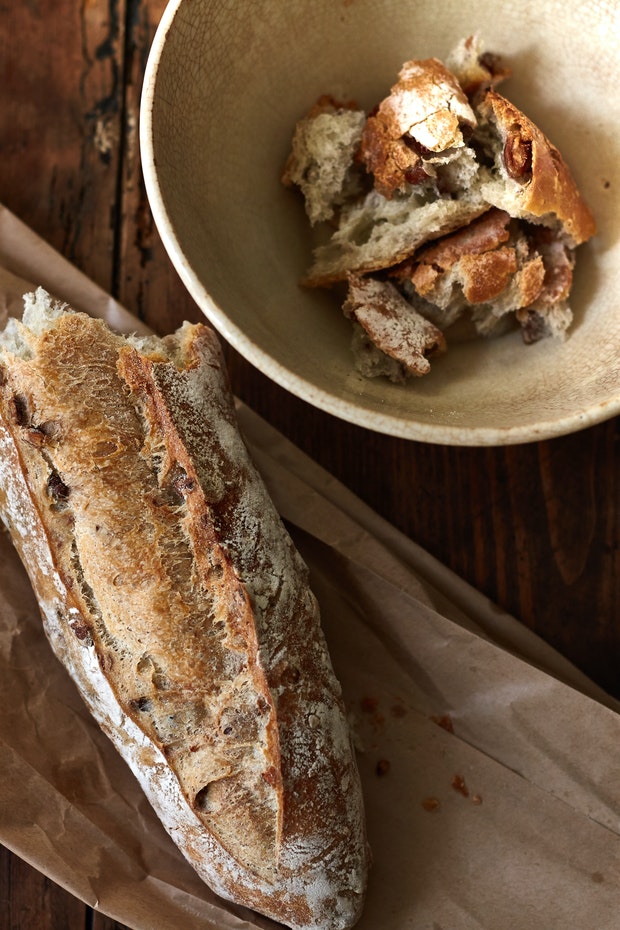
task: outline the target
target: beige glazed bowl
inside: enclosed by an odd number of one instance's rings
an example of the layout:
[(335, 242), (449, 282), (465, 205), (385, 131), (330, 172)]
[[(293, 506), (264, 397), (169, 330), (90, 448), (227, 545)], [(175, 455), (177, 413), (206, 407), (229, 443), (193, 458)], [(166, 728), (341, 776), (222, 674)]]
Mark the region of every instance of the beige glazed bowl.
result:
[[(617, 90), (620, 55), (620, 5), (611, 0), (513, 0), (508, 4), (489, 0), (439, 0), (435, 3), (401, 0), (172, 0), (165, 12), (151, 50), (142, 100), (141, 145), (147, 191), (161, 237), (183, 282), (210, 322), (244, 357), (286, 389), (334, 415), (370, 429), (415, 440), (458, 445), (493, 445), (538, 440), (578, 430), (620, 412), (620, 208), (620, 95)], [(561, 150), (595, 216), (599, 235), (579, 250), (572, 302), (575, 319), (568, 341), (545, 340), (526, 347), (518, 334), (451, 345), (447, 354), (435, 360), (430, 375), (398, 386), (383, 379), (364, 380), (355, 372), (350, 347), (351, 329), (332, 293), (304, 289), (298, 282), (311, 261), (312, 236), (300, 198), (279, 183), (295, 123), (322, 92), (353, 100), (369, 111), (389, 90), (404, 60), (444, 56), (460, 38), (477, 32), (487, 49), (503, 53), (514, 72), (500, 90), (536, 122)]]

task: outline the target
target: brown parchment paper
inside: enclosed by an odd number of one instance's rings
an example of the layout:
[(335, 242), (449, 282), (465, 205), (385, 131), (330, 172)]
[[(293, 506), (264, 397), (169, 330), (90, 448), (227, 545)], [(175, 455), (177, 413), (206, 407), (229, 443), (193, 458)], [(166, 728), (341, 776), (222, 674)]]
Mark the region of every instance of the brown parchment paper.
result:
[[(361, 930), (616, 930), (620, 925), (620, 717), (615, 703), (556, 653), (387, 524), (244, 405), (238, 407), (240, 426), (278, 507), (309, 566), (334, 664), (342, 683), (358, 747), (374, 863)], [(0, 842), (95, 908), (137, 930), (220, 930), (276, 927), (271, 922), (220, 900), (201, 882), (166, 835), (128, 769), (92, 720), (45, 640), (29, 583), (4, 531), (0, 536)], [(21, 312), (21, 294), (36, 284), (127, 332), (141, 325), (0, 206), (0, 316)]]

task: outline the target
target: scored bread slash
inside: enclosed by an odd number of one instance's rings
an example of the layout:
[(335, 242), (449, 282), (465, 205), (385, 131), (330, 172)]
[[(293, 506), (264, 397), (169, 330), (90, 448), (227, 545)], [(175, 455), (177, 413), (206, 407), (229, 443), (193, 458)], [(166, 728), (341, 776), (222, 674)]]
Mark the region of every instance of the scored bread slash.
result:
[(92, 713), (132, 769), (167, 830), (196, 870), (217, 894), (298, 930), (342, 930), (355, 924), (363, 904), (368, 865), (362, 794), (339, 684), (334, 675), (306, 567), (285, 530), (240, 436), (217, 337), (206, 325), (185, 325), (171, 337), (141, 339), (116, 335), (103, 322), (68, 310), (40, 289), (26, 298), (23, 322), (12, 320), (0, 337), (0, 513), (29, 574), (42, 611), (45, 632)]
[[(573, 320), (570, 297), (576, 248), (596, 234), (595, 221), (562, 155), (540, 129), (495, 88), (512, 73), (497, 54), (484, 52), (480, 38), (470, 35), (448, 54), (445, 64), (435, 58), (406, 61), (388, 95), (366, 116), (353, 107), (346, 118), (355, 121), (356, 132), (339, 135), (338, 123), (332, 119), (329, 146), (313, 125), (318, 110), (311, 110), (303, 122), (303, 133), (295, 132), (284, 181), (299, 186), (313, 225), (335, 151), (339, 152), (337, 194), (330, 197), (329, 227), (314, 249), (313, 260), (301, 283), (308, 287), (332, 287), (353, 277), (389, 280), (403, 298), (398, 313), (392, 312), (391, 336), (400, 331), (394, 320), (400, 314), (401, 335), (408, 331), (413, 311), (444, 331), (463, 316), (465, 324), (458, 329), (487, 336), (519, 329), (526, 344), (550, 335), (564, 340)], [(384, 328), (367, 325), (362, 338), (356, 329), (353, 342), (356, 365), (367, 376), (404, 380), (396, 346), (386, 341)], [(506, 218), (505, 244), (466, 250), (451, 259), (450, 253), (467, 239), (479, 240), (500, 215)], [(422, 358), (409, 372), (423, 375), (431, 370)], [(300, 138), (314, 138), (312, 163)], [(400, 351), (401, 360), (409, 351), (404, 345)], [(355, 184), (344, 185), (344, 178), (355, 179)], [(350, 152), (348, 168), (343, 153)], [(358, 315), (345, 312), (359, 323)]]

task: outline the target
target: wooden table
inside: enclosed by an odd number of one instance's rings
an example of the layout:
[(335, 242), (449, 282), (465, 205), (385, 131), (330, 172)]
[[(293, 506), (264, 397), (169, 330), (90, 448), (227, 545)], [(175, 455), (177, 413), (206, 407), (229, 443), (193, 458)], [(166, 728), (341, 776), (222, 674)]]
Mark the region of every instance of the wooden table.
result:
[[(610, 692), (620, 696), (617, 668), (620, 652), (620, 502), (618, 421), (612, 420), (572, 436), (536, 444), (492, 449), (447, 448), (379, 436), (331, 417), (286, 394), (228, 348), (227, 355), (235, 393), (395, 525), (562, 652)], [(148, 50), (165, 0), (26, 0), (0, 6), (0, 201), (133, 312), (160, 330), (172, 329), (184, 318), (196, 320), (201, 316), (181, 284), (158, 239), (142, 183), (137, 132), (141, 83)], [(111, 930), (121, 925), (97, 915), (4, 850), (0, 856), (0, 927), (4, 930)]]

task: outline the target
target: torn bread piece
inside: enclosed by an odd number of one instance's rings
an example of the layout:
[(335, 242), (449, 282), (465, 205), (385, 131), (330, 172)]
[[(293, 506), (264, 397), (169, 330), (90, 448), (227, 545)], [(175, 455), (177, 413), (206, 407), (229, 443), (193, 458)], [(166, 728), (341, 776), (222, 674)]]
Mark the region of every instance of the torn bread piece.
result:
[(487, 210), (488, 206), (477, 188), (472, 188), (459, 198), (429, 199), (424, 193), (414, 190), (406, 197), (388, 200), (373, 189), (360, 201), (347, 206), (341, 211), (338, 227), (328, 242), (315, 250), (314, 262), (301, 283), (310, 287), (328, 287), (346, 279), (349, 273), (366, 274), (387, 269), (405, 260), (424, 244), (466, 225)]
[(569, 169), (561, 154), (538, 127), (510, 102), (494, 90), (489, 90), (476, 108), (481, 134), (493, 159), (494, 168), (490, 175), (482, 179), (481, 192), (487, 203), (507, 211), (511, 216), (548, 227), (564, 238), (568, 245), (575, 247), (591, 238), (596, 230), (594, 218), (580, 193)]
[(502, 57), (491, 52), (485, 51), (481, 38), (476, 35), (471, 35), (461, 41), (451, 50), (446, 58), (445, 66), (454, 76), (470, 101), (489, 89), (496, 86), (511, 76), (511, 69)]
[(298, 930), (346, 929), (356, 922), (363, 904), (368, 862), (361, 790), (340, 688), (332, 669), (306, 567), (283, 526), (241, 438), (217, 337), (208, 326), (186, 324), (171, 337), (142, 339), (117, 336), (102, 321), (72, 312), (40, 290), (27, 298), (23, 321), (12, 320), (0, 339), (0, 513), (29, 574), (53, 649), (72, 677), (91, 712), (131, 768), (179, 849), (216, 893)]
[(306, 116), (296, 126), (291, 149), (282, 177), (282, 182), (287, 186), (297, 186), (305, 198), (306, 212), (311, 224), (331, 220), (338, 206), (361, 191), (360, 172), (355, 160), (356, 153), (359, 148), (366, 119), (365, 113), (354, 106), (341, 104), (327, 95), (318, 100)]
[(442, 311), (441, 318), (444, 326), (450, 326), (462, 312), (467, 302), (477, 303), (495, 297), (506, 286), (505, 276), (517, 269), (504, 259), (487, 261), (488, 256), (493, 255), (495, 259), (502, 254), (500, 250), (509, 239), (510, 216), (504, 211), (491, 210), (457, 231), (418, 250), (413, 257), (390, 271), (390, 277), (407, 291), (414, 293)]
[(375, 189), (389, 200), (395, 193), (407, 193), (411, 186), (437, 176), (437, 166), (457, 159), (464, 148), (466, 137), (476, 125), (476, 119), (467, 97), (456, 79), (437, 58), (421, 61), (410, 60), (404, 64), (389, 95), (367, 119), (362, 136), (360, 157), (373, 177)]
[(545, 276), (544, 260), (522, 228), (506, 212), (493, 208), (468, 226), (418, 251), (414, 257), (390, 273), (407, 294), (411, 293), (427, 302), (427, 313), (441, 328), (450, 327), (468, 308), (473, 311), (472, 318), (480, 334), (490, 335), (502, 317), (533, 303), (542, 292)]
[(349, 274), (348, 279), (348, 291), (343, 307), (344, 314), (356, 324), (353, 346), (357, 369), (367, 377), (386, 376), (392, 381), (401, 382), (410, 377), (418, 377), (428, 373), (430, 366), (429, 357), (445, 351), (445, 339), (439, 329), (418, 313), (390, 282)]

